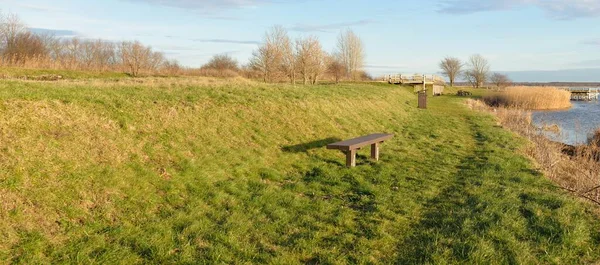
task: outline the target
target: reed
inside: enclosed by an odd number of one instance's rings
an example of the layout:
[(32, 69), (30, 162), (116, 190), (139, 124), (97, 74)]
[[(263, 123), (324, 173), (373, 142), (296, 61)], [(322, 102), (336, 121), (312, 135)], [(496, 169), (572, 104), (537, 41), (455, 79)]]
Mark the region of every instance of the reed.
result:
[(571, 107), (570, 94), (568, 91), (561, 90), (555, 87), (530, 87), (518, 86), (509, 88), (505, 91), (497, 92), (492, 92), (484, 96), (484, 100), (488, 105), (496, 107), (503, 107), (533, 110), (546, 110), (567, 109)]
[(572, 146), (552, 141), (545, 137), (542, 133), (543, 128), (538, 128), (532, 124), (531, 112), (522, 109), (514, 108), (508, 108), (486, 105), (483, 101), (471, 99), (467, 101), (467, 105), (472, 109), (493, 113), (497, 118), (498, 125), (508, 129), (516, 133), (529, 140), (531, 144), (523, 150), (524, 154), (534, 161), (535, 161), (539, 169), (547, 177), (556, 183), (562, 188), (582, 197), (594, 202), (600, 205), (600, 128), (588, 139), (589, 145)]

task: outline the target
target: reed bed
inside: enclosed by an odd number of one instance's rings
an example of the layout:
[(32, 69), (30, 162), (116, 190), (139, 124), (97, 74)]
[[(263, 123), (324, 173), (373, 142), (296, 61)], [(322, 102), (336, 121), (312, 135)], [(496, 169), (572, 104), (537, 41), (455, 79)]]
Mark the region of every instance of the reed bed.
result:
[(548, 110), (567, 109), (571, 107), (570, 96), (570, 92), (553, 87), (531, 87), (517, 86), (515, 87), (511, 87), (504, 91), (490, 93), (484, 96), (484, 101), (489, 105), (495, 107), (505, 107), (532, 110)]
[(526, 155), (536, 162), (538, 169), (562, 188), (582, 197), (594, 202), (600, 205), (600, 128), (588, 140), (589, 145), (572, 146), (552, 141), (545, 137), (541, 132), (542, 128), (538, 128), (532, 124), (531, 112), (522, 109), (514, 108), (507, 108), (487, 105), (484, 101), (469, 99), (466, 104), (472, 109), (493, 113), (498, 118), (498, 125), (502, 126), (528, 139), (532, 143), (523, 151)]

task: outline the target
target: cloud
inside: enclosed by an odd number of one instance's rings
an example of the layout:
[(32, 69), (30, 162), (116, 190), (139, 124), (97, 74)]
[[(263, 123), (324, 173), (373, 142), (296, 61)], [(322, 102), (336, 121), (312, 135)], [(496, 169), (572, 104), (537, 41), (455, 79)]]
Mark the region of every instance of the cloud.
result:
[(370, 69), (405, 69), (409, 67), (406, 65), (365, 65), (365, 68)]
[(32, 33), (39, 34), (48, 34), (53, 35), (57, 37), (65, 37), (78, 36), (79, 34), (78, 32), (71, 30), (59, 30), (55, 29), (37, 28), (29, 28), (29, 29)]
[(191, 39), (191, 41), (207, 43), (219, 43), (234, 44), (253, 45), (257, 45), (261, 43), (262, 42), (257, 41), (241, 40), (221, 39)]
[(297, 2), (300, 0), (231, 0), (126, 0), (124, 1), (137, 2), (143, 2), (151, 4), (167, 6), (186, 9), (202, 10), (213, 9), (247, 8), (255, 8), (260, 5), (274, 3)]
[(50, 5), (45, 5), (31, 4), (21, 3), (18, 1), (12, 1), (10, 2), (15, 2), (16, 5), (22, 8), (28, 9), (34, 11), (47, 13), (48, 12), (64, 12), (67, 10), (60, 8), (58, 8), (54, 6)]
[(554, 19), (567, 20), (588, 17), (600, 17), (600, 1), (596, 0), (488, 0), (484, 1), (480, 0), (440, 0), (438, 12), (449, 14), (470, 14), (480, 12), (508, 10), (524, 6), (535, 6), (545, 11), (548, 16)]
[(584, 67), (600, 67), (600, 59), (596, 59), (594, 60), (586, 60), (573, 63), (569, 64), (573, 66)]
[(262, 43), (260, 41), (250, 40), (245, 40), (223, 39), (216, 38), (210, 39), (192, 39), (185, 37), (169, 35), (166, 35), (165, 38), (173, 39), (177, 39), (195, 42), (208, 43), (214, 43), (231, 44), (252, 45), (258, 45)]
[(489, 11), (507, 10), (511, 9), (520, 4), (523, 4), (523, 2), (527, 2), (527, 0), (510, 0), (506, 1), (498, 0), (489, 0), (485, 1), (477, 0), (446, 0), (440, 2), (440, 9), (437, 11), (441, 13), (454, 14), (469, 14), (478, 12)]
[(502, 71), (499, 73), (507, 74), (513, 81), (518, 82), (596, 82), (600, 81), (600, 68), (580, 68), (578, 69), (570, 69), (546, 71)]
[(594, 40), (587, 40), (582, 42), (583, 44), (595, 46), (600, 46), (600, 39), (596, 39)]
[(366, 19), (367, 20), (362, 20), (347, 22), (336, 23), (319, 25), (297, 25), (290, 28), (291, 31), (308, 32), (331, 32), (331, 30), (335, 30), (348, 27), (357, 26), (361, 26), (374, 23), (374, 20)]

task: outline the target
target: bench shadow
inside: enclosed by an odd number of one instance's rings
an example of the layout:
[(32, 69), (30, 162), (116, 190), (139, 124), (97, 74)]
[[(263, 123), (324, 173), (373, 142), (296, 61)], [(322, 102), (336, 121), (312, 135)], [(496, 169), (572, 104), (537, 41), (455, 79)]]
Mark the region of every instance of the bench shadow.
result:
[(296, 145), (284, 146), (280, 149), (284, 152), (295, 153), (300, 153), (307, 152), (310, 150), (321, 148), (326, 146), (329, 144), (341, 141), (341, 139), (332, 137), (324, 139), (318, 140), (317, 140), (305, 143), (298, 144)]

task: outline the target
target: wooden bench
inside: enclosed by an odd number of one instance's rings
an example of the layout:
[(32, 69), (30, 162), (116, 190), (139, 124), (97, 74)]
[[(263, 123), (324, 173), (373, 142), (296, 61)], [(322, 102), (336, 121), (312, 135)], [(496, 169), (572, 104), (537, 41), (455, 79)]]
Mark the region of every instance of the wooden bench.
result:
[(327, 145), (327, 149), (332, 149), (339, 150), (346, 154), (346, 165), (349, 167), (356, 167), (356, 152), (362, 148), (366, 146), (371, 145), (371, 158), (377, 161), (379, 160), (379, 145), (383, 142), (390, 139), (395, 135), (392, 134), (373, 134), (339, 142), (334, 143)]

